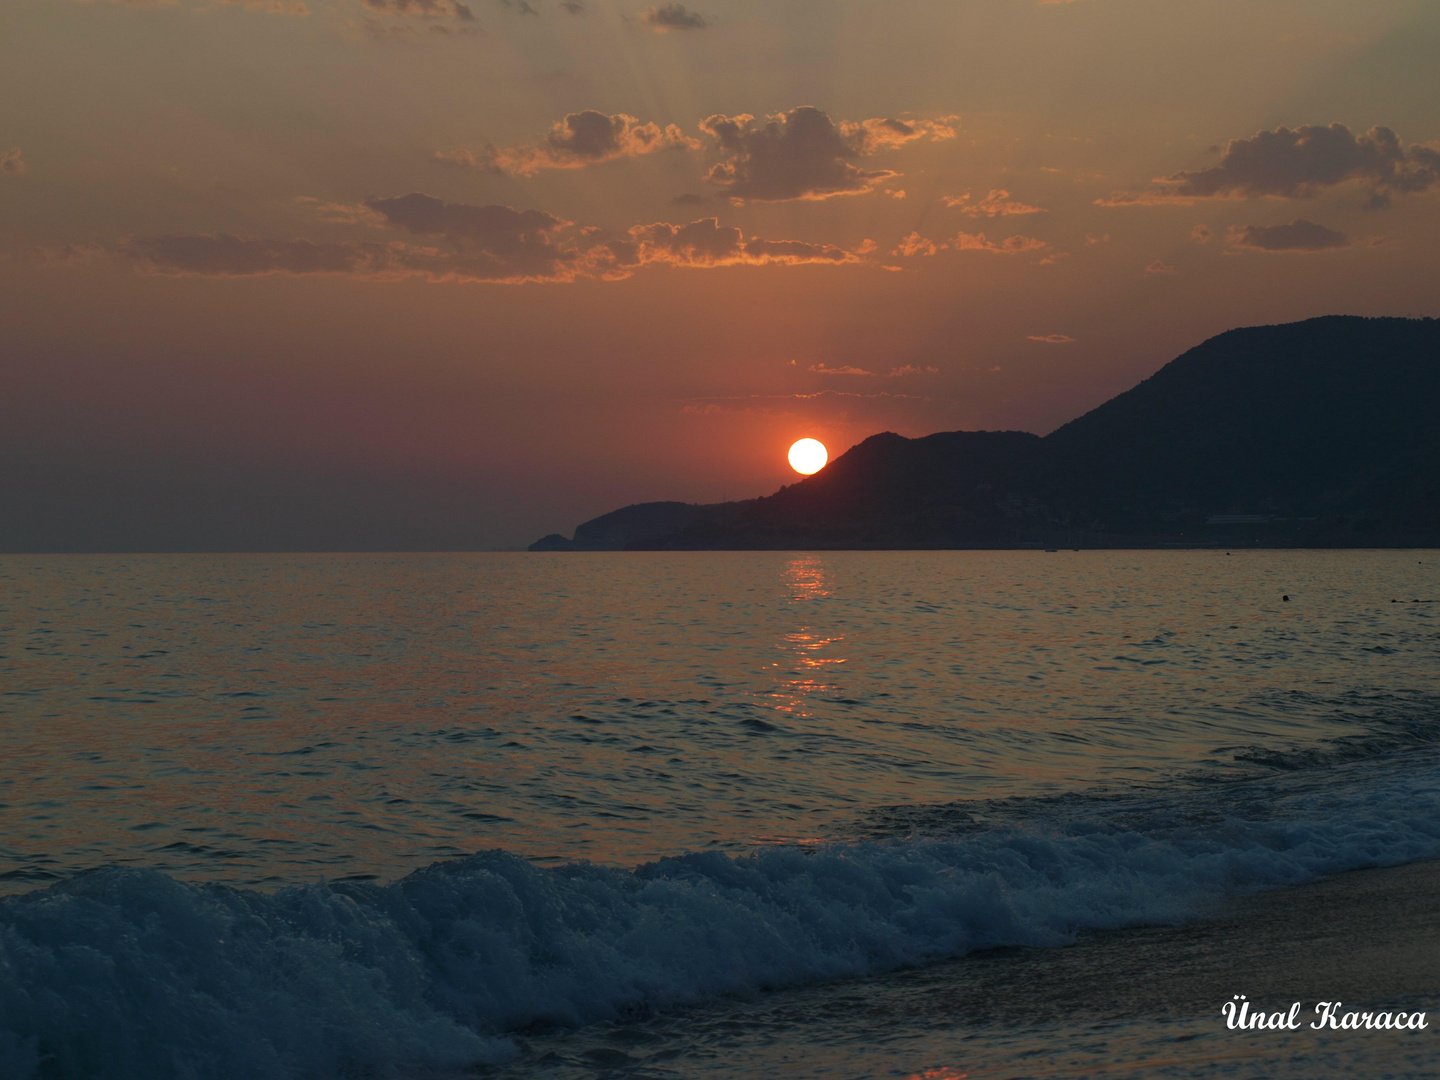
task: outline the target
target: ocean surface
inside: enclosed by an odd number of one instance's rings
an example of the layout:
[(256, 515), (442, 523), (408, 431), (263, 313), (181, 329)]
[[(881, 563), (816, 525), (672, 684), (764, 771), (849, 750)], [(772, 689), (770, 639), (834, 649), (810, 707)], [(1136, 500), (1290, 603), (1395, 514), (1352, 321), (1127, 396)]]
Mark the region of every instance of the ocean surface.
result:
[[(1127, 1075), (1427, 1075), (1438, 1060), (1431, 1032), (1236, 1044), (1218, 1011), (1095, 1019), (1043, 975), (1048, 959), (1160, 949), (1140, 928), (1197, 926), (1230, 901), (1352, 870), (1440, 859), (1440, 551), (1117, 551), (0, 557), (0, 1075), (4, 1080), (409, 1077), (900, 1077)], [(859, 1040), (852, 1002), (892, 1002), (890, 1018)], [(972, 1000), (982, 982), (1012, 1005), (1000, 1015)]]

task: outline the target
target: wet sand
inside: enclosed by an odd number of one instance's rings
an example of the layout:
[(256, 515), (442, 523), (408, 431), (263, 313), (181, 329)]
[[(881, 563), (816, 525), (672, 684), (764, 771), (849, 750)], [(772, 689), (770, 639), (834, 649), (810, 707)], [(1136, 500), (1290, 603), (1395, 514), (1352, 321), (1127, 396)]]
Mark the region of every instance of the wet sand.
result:
[[(925, 1077), (929, 1080), (1042, 1077), (1430, 1077), (1440, 1071), (1440, 861), (1347, 873), (1325, 881), (1231, 900), (1204, 919), (1179, 926), (1132, 929), (1086, 935), (1070, 948), (1006, 949), (871, 979), (780, 992), (635, 1024), (604, 1025), (528, 1042), (529, 1052), (499, 1075), (569, 1079), (620, 1074), (636, 1077)], [(1315, 1002), (1337, 1000), (1352, 1008), (1383, 1006), (1428, 1011), (1424, 1031), (1311, 1031)], [(1220, 1006), (1239, 993), (1271, 1012), (1300, 1001), (1302, 1028), (1295, 1031), (1227, 1031)]]

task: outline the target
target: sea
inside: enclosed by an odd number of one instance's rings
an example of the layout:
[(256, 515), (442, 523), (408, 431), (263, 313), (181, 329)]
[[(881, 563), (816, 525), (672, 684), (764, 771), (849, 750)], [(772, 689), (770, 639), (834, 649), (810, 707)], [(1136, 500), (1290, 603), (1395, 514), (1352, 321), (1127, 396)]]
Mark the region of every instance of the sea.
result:
[[(1394, 896), (1397, 885), (1354, 900), (1346, 872), (1440, 860), (1440, 550), (1221, 550), (0, 556), (0, 1076), (7, 1080), (409, 1080), (741, 1077), (1434, 1076), (1440, 1008), (1335, 930), (1324, 950), (1307, 945), (1305, 911), (1359, 913)], [(1232, 1030), (1221, 1010), (1231, 1000), (1280, 1010), (1301, 996), (1307, 1023), (1318, 994), (1404, 1015), (1429, 1010), (1426, 1030)], [(1393, 953), (1417, 955), (1397, 925)]]

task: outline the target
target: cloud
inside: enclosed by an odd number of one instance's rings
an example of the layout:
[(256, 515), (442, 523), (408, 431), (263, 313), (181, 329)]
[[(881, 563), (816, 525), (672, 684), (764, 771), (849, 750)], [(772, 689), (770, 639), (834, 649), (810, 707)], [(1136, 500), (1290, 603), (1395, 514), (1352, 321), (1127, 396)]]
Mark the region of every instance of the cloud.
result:
[(570, 280), (590, 270), (594, 255), (559, 235), (571, 224), (539, 210), (518, 211), (501, 205), (477, 206), (447, 202), (418, 192), (403, 196), (370, 200), (365, 204), (389, 223), (416, 235), (441, 239), (447, 244), (446, 260), (461, 277), (473, 280), (510, 282)]
[(975, 250), (1004, 255), (1013, 255), (1042, 250), (1048, 247), (1047, 242), (1031, 237), (1013, 235), (1001, 241), (989, 241), (985, 233), (969, 234), (961, 231), (952, 243), (956, 250)]
[(1193, 206), (1196, 198), (1179, 194), (1174, 191), (1159, 190), (1136, 192), (1114, 192), (1109, 198), (1096, 198), (1094, 205), (1109, 207), (1174, 205), (1185, 206)]
[(1052, 344), (1066, 344), (1075, 342), (1076, 339), (1068, 335), (1057, 333), (1043, 335), (1027, 335), (1026, 340), (1034, 342)]
[(574, 169), (663, 150), (699, 149), (699, 141), (686, 136), (678, 126), (671, 124), (663, 129), (654, 122), (641, 124), (636, 117), (625, 114), (608, 115), (594, 110), (584, 110), (568, 115), (555, 124), (540, 144), (497, 149), (488, 145), (478, 154), (468, 150), (435, 153), (438, 161), (518, 176), (529, 176), (543, 169)]
[(320, 220), (331, 223), (347, 224), (384, 225), (386, 218), (366, 204), (322, 203), (313, 197), (301, 196), (294, 200), (303, 206), (309, 206)]
[(1326, 126), (1312, 125), (1258, 132), (1250, 138), (1230, 140), (1218, 165), (1207, 169), (1179, 172), (1157, 181), (1168, 189), (1139, 192), (1119, 192), (1096, 204), (1109, 206), (1177, 204), (1190, 205), (1195, 199), (1268, 197), (1290, 199), (1312, 198), (1327, 189), (1350, 182), (1367, 187), (1371, 207), (1385, 207), (1395, 194), (1422, 192), (1440, 184), (1440, 150), (1421, 144), (1404, 145), (1390, 128), (1374, 127), (1364, 134), (1354, 135), (1343, 123)]
[(586, 10), (583, 0), (561, 0), (560, 7), (569, 14), (576, 16), (584, 14)]
[(1003, 189), (991, 189), (985, 198), (973, 203), (970, 202), (971, 196), (968, 192), (959, 196), (943, 196), (942, 200), (946, 206), (959, 209), (964, 213), (973, 217), (1015, 216), (1046, 212), (1043, 208), (1027, 205), (1022, 202), (1010, 200), (1010, 192)]
[(1191, 239), (1195, 242), (1201, 244), (1208, 243), (1213, 237), (1213, 229), (1202, 223), (1194, 226), (1190, 234)]
[(426, 244), (253, 239), (225, 235), (169, 236), (132, 240), (122, 246), (121, 253), (144, 273), (230, 277), (276, 274), (289, 275), (335, 274), (383, 280), (415, 276), (444, 280), (509, 283), (568, 280), (602, 271), (614, 258), (566, 235), (570, 223), (540, 211), (449, 203), (421, 193), (366, 202), (370, 222), (395, 227), (433, 242)]
[(1202, 171), (1177, 173), (1171, 180), (1179, 184), (1178, 193), (1202, 196), (1271, 196), (1285, 198), (1308, 198), (1331, 186), (1358, 180), (1369, 187), (1372, 206), (1386, 205), (1393, 194), (1420, 192), (1440, 183), (1440, 151), (1425, 145), (1404, 146), (1392, 130), (1375, 126), (1362, 135), (1353, 135), (1346, 126), (1338, 123), (1327, 126), (1303, 126), (1293, 131), (1282, 126), (1273, 132), (1261, 131), (1248, 140), (1231, 140), (1218, 166)]
[(20, 147), (13, 147), (8, 150), (0, 153), (0, 176), (18, 177), (24, 175), (28, 171)]
[(1176, 271), (1174, 267), (1165, 263), (1161, 260), (1157, 259), (1146, 267), (1144, 272), (1149, 275), (1173, 275)]
[(949, 120), (907, 121), (888, 117), (838, 123), (815, 107), (803, 106), (768, 118), (762, 125), (747, 113), (731, 117), (715, 114), (701, 122), (700, 128), (714, 139), (721, 160), (708, 172), (707, 180), (723, 188), (727, 197), (740, 201), (820, 200), (836, 196), (863, 193), (901, 174), (887, 169), (865, 170), (854, 162), (880, 149), (898, 147), (921, 138), (937, 140), (955, 137)]
[(633, 249), (612, 244), (622, 266), (632, 265), (628, 258), (639, 264), (660, 263), (686, 267), (705, 267), (747, 265), (826, 263), (833, 264), (859, 262), (859, 255), (834, 245), (819, 245), (796, 241), (772, 241), (754, 237), (746, 240), (739, 228), (721, 226), (713, 216), (681, 226), (664, 223), (633, 227), (628, 232)]
[(1292, 223), (1270, 226), (1247, 225), (1242, 227), (1232, 225), (1227, 234), (1227, 243), (1236, 249), (1270, 252), (1312, 252), (1333, 250), (1350, 246), (1349, 238), (1344, 234), (1305, 219), (1298, 219)]
[(836, 368), (827, 367), (823, 362), (807, 368), (814, 373), (825, 375), (866, 376), (874, 377), (877, 373), (868, 370), (847, 365)]
[[(900, 241), (898, 246), (889, 253), (893, 256), (908, 257), (917, 255), (932, 256), (943, 250), (952, 249), (959, 251), (982, 251), (994, 254), (1011, 255), (1042, 251), (1049, 247), (1048, 242), (1021, 235), (1014, 235), (999, 241), (990, 241), (984, 233), (970, 234), (962, 231), (950, 242), (936, 242), (913, 231)], [(1056, 256), (1052, 255), (1046, 261), (1053, 262)]]
[(449, 19), (461, 22), (471, 22), (475, 20), (471, 8), (460, 0), (361, 0), (366, 8), (379, 14), (420, 19)]
[[(807, 370), (816, 374), (827, 375), (881, 377), (882, 373), (848, 365), (832, 368), (822, 362), (810, 366)], [(939, 369), (931, 366), (923, 367), (907, 364), (902, 366), (892, 368), (883, 377), (894, 378), (926, 374), (939, 374)]]
[(864, 154), (872, 153), (879, 149), (903, 146), (911, 142), (927, 138), (934, 142), (955, 138), (956, 134), (953, 123), (958, 117), (948, 116), (932, 120), (925, 119), (908, 121), (896, 118), (872, 118), (857, 122), (844, 122), (838, 126), (846, 137), (854, 140), (860, 152)]
[(711, 25), (710, 20), (701, 14), (688, 10), (683, 4), (671, 2), (649, 9), (643, 16), (644, 20), (655, 32), (686, 31), (701, 30)]
[(909, 257), (915, 255), (932, 256), (947, 246), (921, 236), (917, 231), (913, 231), (900, 241), (898, 247), (891, 252), (892, 255)]
[[(226, 235), (154, 237), (130, 240), (120, 246), (119, 253), (145, 274), (223, 276), (335, 274), (383, 281), (418, 276), (434, 281), (515, 283), (572, 281), (580, 278), (619, 279), (650, 263), (699, 268), (748, 265), (842, 264), (860, 262), (859, 255), (836, 246), (744, 236), (739, 228), (721, 227), (713, 217), (678, 226), (666, 223), (636, 226), (620, 237), (607, 238), (542, 211), (450, 203), (419, 192), (397, 197), (371, 200), (352, 219), (358, 223), (398, 229), (423, 242), (326, 242), (245, 238)], [(332, 221), (346, 221), (345, 213), (356, 209), (339, 204), (316, 205)]]

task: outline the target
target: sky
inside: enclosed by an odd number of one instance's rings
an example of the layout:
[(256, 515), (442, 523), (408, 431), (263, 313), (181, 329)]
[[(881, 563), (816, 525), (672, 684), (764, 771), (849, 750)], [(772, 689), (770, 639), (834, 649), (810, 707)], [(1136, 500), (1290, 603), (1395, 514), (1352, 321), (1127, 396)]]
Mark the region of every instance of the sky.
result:
[(753, 498), (795, 480), (784, 451), (798, 437), (820, 438), (835, 455), (873, 433), (1019, 429), (1043, 434), (1126, 389), (1213, 333), (1331, 313), (1440, 317), (1440, 4), (1432, 0), (686, 0), (9, 0), (0, 6), (0, 551), (509, 549), (631, 502)]

